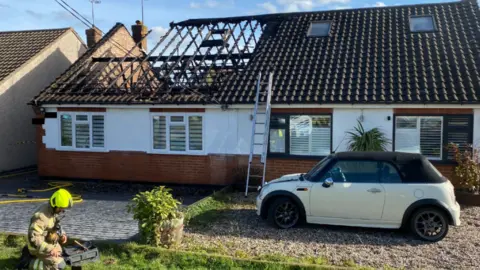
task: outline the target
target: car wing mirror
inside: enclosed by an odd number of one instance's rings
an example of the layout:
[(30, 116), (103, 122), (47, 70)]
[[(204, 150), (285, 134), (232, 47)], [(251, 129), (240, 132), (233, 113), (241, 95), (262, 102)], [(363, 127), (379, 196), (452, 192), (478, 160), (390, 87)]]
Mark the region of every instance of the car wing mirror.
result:
[(323, 182), (322, 186), (326, 188), (327, 188), (333, 185), (334, 183), (333, 179), (331, 177), (327, 177), (329, 178), (326, 178)]

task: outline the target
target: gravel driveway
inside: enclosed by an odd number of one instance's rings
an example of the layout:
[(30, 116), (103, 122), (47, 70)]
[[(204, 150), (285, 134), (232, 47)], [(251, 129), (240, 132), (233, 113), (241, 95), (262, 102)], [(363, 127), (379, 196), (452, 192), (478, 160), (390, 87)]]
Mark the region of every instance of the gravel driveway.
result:
[(262, 220), (256, 216), (253, 203), (255, 194), (251, 194), (248, 198), (244, 198), (242, 194), (236, 194), (232, 197), (235, 204), (231, 210), (226, 210), (222, 218), (215, 221), (208, 228), (186, 228), (186, 235), (184, 243), (184, 249), (196, 249), (200, 246), (206, 249), (222, 249), (227, 253), (234, 256), (240, 252), (245, 252), (251, 256), (257, 256), (267, 254), (277, 254), (300, 257), (313, 256), (325, 257), (331, 264), (342, 265), (344, 261), (352, 260), (361, 265), (379, 268), (387, 265), (400, 268), (415, 269), (480, 269), (480, 207), (463, 208), (462, 213), (462, 227), (451, 227), (448, 236), (442, 241), (435, 243), (428, 243), (414, 239), (409, 235), (398, 230), (386, 230), (310, 225), (300, 227), (287, 230), (280, 230), (270, 227)]

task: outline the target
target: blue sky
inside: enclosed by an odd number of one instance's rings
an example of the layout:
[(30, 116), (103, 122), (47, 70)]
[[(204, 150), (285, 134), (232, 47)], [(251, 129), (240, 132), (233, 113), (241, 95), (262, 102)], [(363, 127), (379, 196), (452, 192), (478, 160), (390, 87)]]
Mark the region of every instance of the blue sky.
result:
[[(154, 30), (150, 37), (150, 43), (157, 39), (168, 27), (169, 22), (194, 18), (236, 16), (277, 12), (288, 12), (314, 10), (321, 10), (383, 6), (403, 5), (421, 3), (428, 3), (449, 2), (453, 0), (387, 0), (381, 1), (371, 0), (245, 0), (144, 0), (145, 12), (145, 25)], [(51, 28), (73, 27), (85, 41), (85, 32), (86, 26), (82, 24), (53, 0), (0, 0), (0, 31)], [(97, 27), (106, 32), (117, 22), (125, 23), (128, 27), (141, 17), (141, 0), (101, 0), (100, 4), (95, 4), (95, 20)], [(63, 0), (84, 15), (88, 20), (92, 21), (90, 0)]]

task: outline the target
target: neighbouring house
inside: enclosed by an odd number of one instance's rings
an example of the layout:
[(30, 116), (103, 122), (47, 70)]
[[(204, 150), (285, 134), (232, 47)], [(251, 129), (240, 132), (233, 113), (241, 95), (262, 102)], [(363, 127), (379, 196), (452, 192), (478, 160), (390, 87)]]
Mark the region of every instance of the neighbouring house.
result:
[[(389, 151), (422, 152), (444, 175), (451, 176), (454, 164), (451, 155), (445, 147), (449, 141), (463, 145), (480, 141), (480, 10), (475, 0), (463, 0), (458, 2), (343, 10), (188, 20), (171, 24), (168, 32), (160, 38), (158, 45), (148, 52), (144, 38), (149, 33), (140, 21), (132, 27), (132, 37), (122, 24), (118, 24), (97, 42), (66, 72), (30, 102), (37, 112), (39, 151), (39, 174), (44, 177), (83, 178), (190, 184), (227, 184), (232, 182), (235, 169), (246, 165), (250, 148), (253, 109), (257, 77), (261, 71), (265, 82), (269, 72), (273, 72), (272, 112), (267, 163), (267, 180), (290, 173), (307, 171), (323, 157), (333, 152), (347, 150), (346, 132), (352, 130), (359, 119), (367, 130), (377, 126), (392, 140)], [(112, 51), (115, 42), (121, 44), (128, 52)]]
[(61, 29), (53, 29), (18, 31), (0, 32), (0, 158), (0, 173), (37, 165), (37, 148), (35, 144), (36, 131), (31, 122), (34, 113), (27, 103), (73, 63), (85, 51), (85, 47), (81, 39), (71, 27)]

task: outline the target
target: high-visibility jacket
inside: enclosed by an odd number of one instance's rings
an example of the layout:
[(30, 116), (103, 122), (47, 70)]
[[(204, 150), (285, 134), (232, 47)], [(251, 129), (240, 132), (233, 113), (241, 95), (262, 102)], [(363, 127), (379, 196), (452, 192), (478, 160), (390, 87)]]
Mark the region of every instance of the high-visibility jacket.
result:
[(34, 214), (31, 219), (30, 224), (28, 231), (28, 242), (29, 250), (32, 255), (42, 255), (49, 254), (55, 247), (58, 243), (49, 243), (46, 238), (49, 233), (55, 233), (55, 226), (56, 220), (58, 216), (54, 212), (53, 208), (48, 203), (38, 208)]

